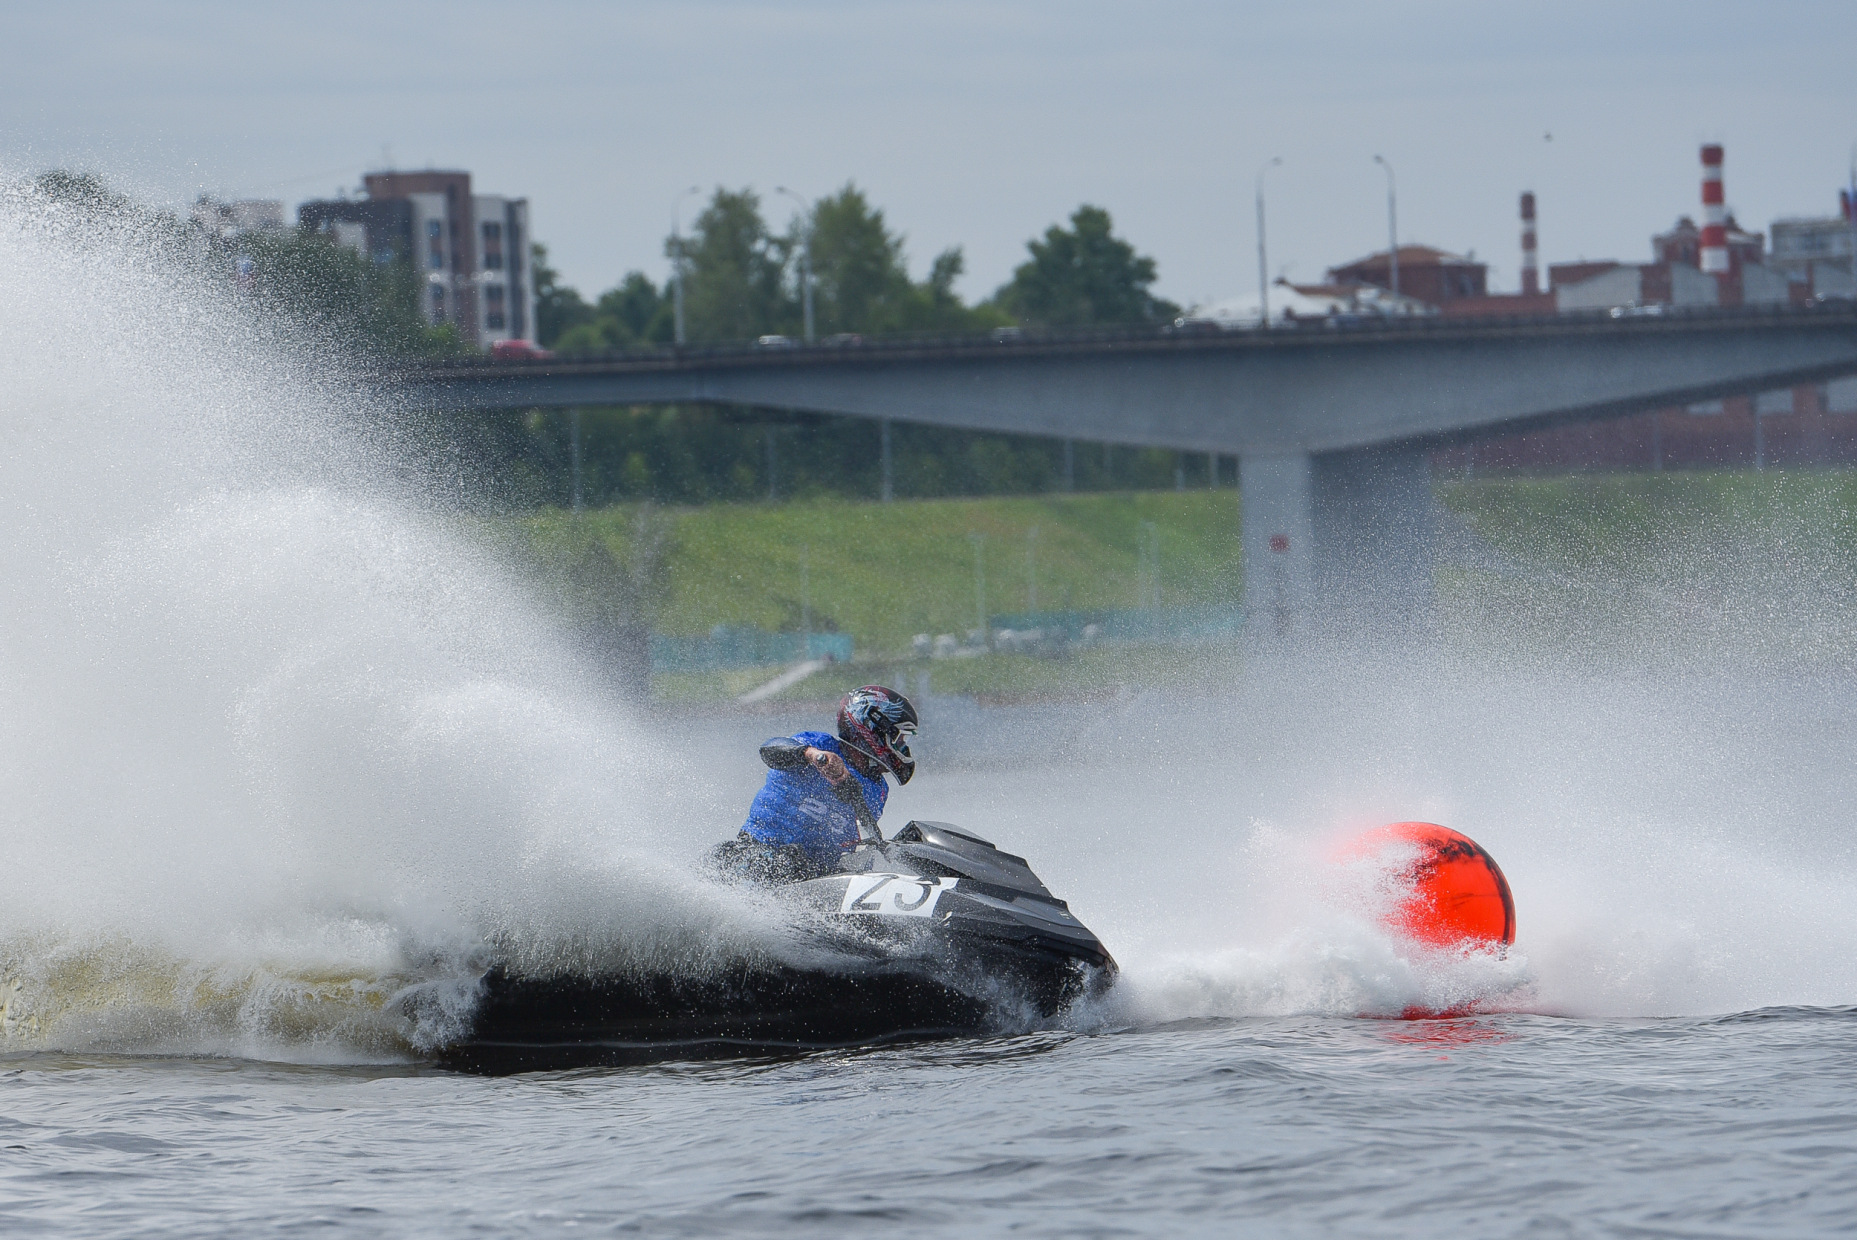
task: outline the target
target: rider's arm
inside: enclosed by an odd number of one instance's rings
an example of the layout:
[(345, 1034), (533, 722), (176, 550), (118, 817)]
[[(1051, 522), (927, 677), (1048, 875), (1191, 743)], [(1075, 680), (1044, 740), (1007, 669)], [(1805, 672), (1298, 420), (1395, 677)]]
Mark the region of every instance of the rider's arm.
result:
[(810, 768), (815, 769), (835, 786), (843, 783), (848, 775), (842, 759), (836, 754), (807, 745), (795, 738), (775, 738), (764, 743), (760, 750), (761, 759), (772, 769), (794, 771)]
[(789, 736), (767, 740), (760, 748), (760, 755), (765, 764), (772, 769), (789, 771), (805, 769), (809, 764), (806, 754), (807, 745)]
[(860, 838), (867, 841), (882, 839), (875, 817), (855, 780), (850, 779), (842, 759), (836, 754), (807, 745), (793, 738), (775, 738), (764, 743), (759, 750), (762, 758), (769, 768), (792, 771), (810, 767), (819, 770), (834, 786), (833, 791), (837, 798), (851, 806), (858, 821)]

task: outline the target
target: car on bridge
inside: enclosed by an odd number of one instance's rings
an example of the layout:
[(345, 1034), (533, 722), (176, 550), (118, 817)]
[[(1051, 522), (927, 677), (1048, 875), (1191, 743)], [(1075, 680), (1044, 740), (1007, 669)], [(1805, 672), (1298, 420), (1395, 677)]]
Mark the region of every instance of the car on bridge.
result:
[(493, 342), (491, 349), (491, 357), (496, 360), (544, 360), (555, 356), (552, 351), (540, 347), (532, 342), (521, 339), (510, 339)]
[(1612, 307), (1608, 312), (1611, 319), (1661, 317), (1667, 313), (1667, 306), (1657, 303), (1641, 304), (1634, 302)]
[(1170, 335), (1218, 335), (1228, 330), (1235, 330), (1239, 325), (1235, 323), (1229, 324), (1217, 318), (1197, 316), (1180, 316), (1162, 330)]

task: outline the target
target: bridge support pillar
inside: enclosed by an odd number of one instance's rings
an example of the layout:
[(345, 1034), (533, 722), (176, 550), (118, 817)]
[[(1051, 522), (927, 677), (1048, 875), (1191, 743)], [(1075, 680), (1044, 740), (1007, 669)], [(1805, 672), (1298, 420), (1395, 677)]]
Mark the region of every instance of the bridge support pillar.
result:
[(1320, 454), (1246, 455), (1240, 461), (1247, 626), (1255, 636), (1268, 639), (1318, 633), (1345, 636), (1402, 634), (1425, 628), (1430, 620), (1436, 516), (1427, 453), (1411, 448), (1379, 448)]
[(1314, 489), (1315, 586), (1328, 627), (1341, 634), (1384, 636), (1416, 633), (1429, 627), (1432, 614), (1437, 514), (1427, 451), (1394, 445), (1318, 455), (1313, 460)]

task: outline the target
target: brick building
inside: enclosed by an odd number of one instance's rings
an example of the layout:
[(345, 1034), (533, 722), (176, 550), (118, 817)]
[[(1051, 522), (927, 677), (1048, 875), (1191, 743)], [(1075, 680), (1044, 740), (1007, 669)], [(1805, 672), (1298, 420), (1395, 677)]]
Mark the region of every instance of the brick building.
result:
[(1586, 470), (1632, 470), (1857, 465), (1857, 378), (1664, 409), (1625, 417), (1487, 439), (1441, 451), (1432, 459), (1441, 476), (1502, 472)]
[[(1424, 245), (1403, 245), (1398, 248), (1399, 294), (1436, 307), (1457, 299), (1481, 297), (1487, 295), (1487, 266), (1470, 257), (1457, 255)], [(1326, 281), (1332, 285), (1368, 285), (1390, 290), (1392, 284), (1390, 252), (1383, 251), (1329, 270)]]
[[(1555, 313), (1555, 300), (1550, 293), (1530, 292), (1490, 295), (1487, 286), (1487, 265), (1476, 261), (1474, 257), (1457, 255), (1426, 245), (1399, 246), (1399, 281), (1401, 298), (1419, 303), (1411, 313), (1437, 313), (1445, 317), (1474, 318), (1525, 316)], [(1384, 251), (1328, 271), (1329, 285), (1309, 288), (1389, 288), (1392, 267)]]

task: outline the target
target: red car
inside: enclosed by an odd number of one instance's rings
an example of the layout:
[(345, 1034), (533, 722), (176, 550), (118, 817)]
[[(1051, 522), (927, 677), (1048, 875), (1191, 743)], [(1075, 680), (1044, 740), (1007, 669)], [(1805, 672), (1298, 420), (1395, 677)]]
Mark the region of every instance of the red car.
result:
[(493, 342), (491, 349), (492, 359), (503, 360), (539, 360), (554, 357), (552, 351), (544, 349), (531, 342), (521, 339), (510, 339)]

